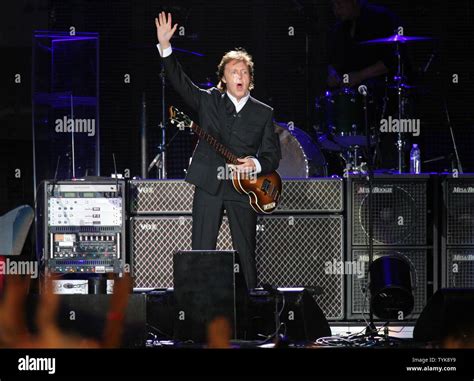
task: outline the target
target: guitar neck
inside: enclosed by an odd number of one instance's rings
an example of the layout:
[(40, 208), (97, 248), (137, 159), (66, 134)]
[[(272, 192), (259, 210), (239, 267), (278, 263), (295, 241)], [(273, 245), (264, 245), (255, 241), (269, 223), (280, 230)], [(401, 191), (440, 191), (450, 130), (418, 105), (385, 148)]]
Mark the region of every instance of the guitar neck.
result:
[(236, 165), (240, 164), (237, 159), (239, 158), (231, 152), (223, 145), (219, 142), (212, 136), (201, 128), (200, 126), (193, 122), (191, 122), (191, 128), (199, 137), (199, 138), (204, 140), (214, 148), (219, 154), (225, 158), (228, 163)]

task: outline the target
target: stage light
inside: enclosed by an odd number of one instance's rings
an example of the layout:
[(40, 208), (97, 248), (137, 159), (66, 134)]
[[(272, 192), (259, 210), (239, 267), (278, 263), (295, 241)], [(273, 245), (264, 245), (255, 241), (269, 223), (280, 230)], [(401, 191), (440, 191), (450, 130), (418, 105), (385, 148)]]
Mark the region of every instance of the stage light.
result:
[(369, 270), (370, 282), (369, 286), (371, 298), (370, 299), (371, 307), (374, 315), (381, 319), (394, 320), (403, 320), (412, 312), (414, 305), (414, 299), (412, 291), (411, 268), (407, 260), (398, 255), (388, 255), (380, 257), (373, 262)]

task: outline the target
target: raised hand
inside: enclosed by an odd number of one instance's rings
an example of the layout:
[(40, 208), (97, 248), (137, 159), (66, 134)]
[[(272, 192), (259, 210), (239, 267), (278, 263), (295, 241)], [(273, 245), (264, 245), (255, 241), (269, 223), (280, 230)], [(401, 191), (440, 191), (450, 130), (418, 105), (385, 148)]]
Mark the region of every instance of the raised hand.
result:
[(176, 23), (172, 28), (172, 18), (170, 12), (166, 18), (166, 12), (161, 12), (157, 18), (155, 18), (155, 22), (157, 30), (157, 37), (160, 45), (163, 50), (170, 46), (169, 42), (173, 35), (177, 27)]

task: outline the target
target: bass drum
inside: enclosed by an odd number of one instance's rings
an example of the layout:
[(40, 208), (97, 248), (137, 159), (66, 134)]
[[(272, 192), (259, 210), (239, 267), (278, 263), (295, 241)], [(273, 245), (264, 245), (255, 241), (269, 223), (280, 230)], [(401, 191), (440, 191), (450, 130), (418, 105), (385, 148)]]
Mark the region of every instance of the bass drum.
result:
[[(329, 138), (321, 142), (324, 149), (335, 151), (339, 145), (339, 150), (343, 151), (353, 146), (358, 146), (362, 147), (367, 145), (367, 140), (365, 131), (364, 112), (364, 97), (355, 90), (350, 88), (343, 88), (330, 91), (326, 91), (324, 96), (317, 98), (316, 103), (316, 115), (318, 130)], [(374, 108), (374, 100), (370, 97), (367, 104), (369, 125), (373, 125), (375, 121)], [(373, 137), (370, 144), (374, 144)]]
[(279, 165), (278, 172), (282, 178), (303, 178), (327, 176), (327, 164), (324, 156), (308, 134), (302, 130), (290, 124), (274, 122), (275, 131), (279, 136), (282, 158)]

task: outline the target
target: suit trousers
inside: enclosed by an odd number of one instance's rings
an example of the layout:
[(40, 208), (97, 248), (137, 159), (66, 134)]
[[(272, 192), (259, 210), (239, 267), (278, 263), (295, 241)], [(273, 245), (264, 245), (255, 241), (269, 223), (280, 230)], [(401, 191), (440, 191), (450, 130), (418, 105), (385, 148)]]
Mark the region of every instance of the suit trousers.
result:
[(193, 203), (192, 250), (215, 250), (219, 231), (222, 222), (224, 210), (226, 211), (232, 237), (233, 248), (237, 251), (240, 261), (240, 267), (243, 273), (246, 283), (248, 289), (255, 288), (257, 284), (257, 279), (255, 258), (256, 238), (256, 230), (257, 214), (251, 207), (248, 201), (244, 201), (248, 196), (242, 196), (242, 201), (230, 200), (224, 195), (228, 194), (226, 187), (232, 186), (227, 182), (221, 181), (217, 194), (213, 195), (198, 187), (195, 188)]

